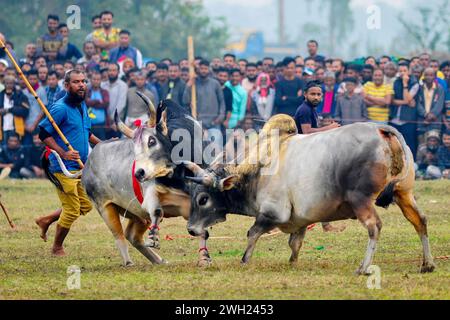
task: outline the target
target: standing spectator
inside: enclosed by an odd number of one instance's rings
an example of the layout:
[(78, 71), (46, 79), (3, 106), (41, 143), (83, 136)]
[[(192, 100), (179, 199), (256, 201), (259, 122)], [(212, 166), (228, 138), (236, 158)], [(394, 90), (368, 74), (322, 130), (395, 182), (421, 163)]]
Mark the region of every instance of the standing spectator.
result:
[(332, 70), (332, 66), (333, 60), (332, 59), (326, 59), (325, 62), (325, 70), (328, 71), (334, 71)]
[(19, 134), (13, 133), (8, 137), (6, 146), (0, 149), (0, 167), (1, 171), (0, 176), (0, 180), (7, 178), (8, 176), (12, 178), (19, 179), (26, 177), (30, 177), (30, 171), (26, 167), (27, 163), (26, 150), (21, 146)]
[(168, 88), (167, 89), (167, 94), (165, 99), (170, 99), (179, 105), (182, 105), (182, 101), (185, 88), (186, 84), (180, 77), (180, 69), (178, 64), (172, 63), (169, 67), (168, 74), (169, 80), (167, 83)]
[[(23, 139), (23, 144), (27, 147), (31, 146), (32, 142), (32, 135), (43, 116), (43, 113), (39, 104), (32, 93), (31, 93), (26, 86), (22, 91), (28, 99), (29, 111), (28, 115), (25, 121), (25, 135)], [(38, 72), (32, 69), (26, 74), (28, 81), (33, 88), (44, 105), (47, 105), (47, 97), (46, 93), (45, 88), (39, 85)]]
[(309, 67), (306, 64), (306, 60), (310, 59), (314, 59), (312, 60), (319, 63), (322, 65), (326, 64), (325, 63), (325, 57), (321, 55), (318, 54), (318, 48), (319, 46), (317, 41), (315, 40), (309, 40), (307, 44), (307, 47), (309, 55), (310, 56), (305, 59), (305, 66)]
[(255, 63), (248, 63), (246, 67), (246, 76), (242, 81), (242, 86), (246, 91), (249, 95), (256, 87), (256, 80), (258, 75), (258, 71), (257, 66)]
[(384, 69), (383, 68), (384, 74), (384, 84), (392, 86), (397, 76), (397, 67), (394, 62), (391, 61), (386, 63)]
[(387, 63), (392, 61), (391, 57), (387, 56), (388, 55), (383, 55), (380, 59), (379, 63), (379, 67), (384, 73), (384, 69)]
[(419, 141), (423, 140), (423, 134), (430, 130), (435, 129), (439, 131), (441, 127), (442, 116), (444, 108), (446, 94), (442, 86), (435, 81), (436, 76), (435, 72), (431, 67), (424, 70), (424, 79), (418, 94), (417, 107), (418, 118), (419, 124), (418, 128), (419, 134)]
[(367, 121), (368, 117), (367, 113), (367, 109), (364, 102), (364, 97), (360, 94), (355, 94), (355, 89), (358, 81), (354, 78), (345, 78), (344, 80), (347, 89), (345, 93), (337, 98), (335, 120), (340, 122), (342, 126), (350, 124), (357, 122), (363, 122)]
[(304, 64), (305, 68), (307, 68), (314, 71), (316, 68), (316, 61), (312, 58), (309, 57), (304, 60)]
[(36, 56), (37, 48), (36, 49), (36, 44), (32, 43), (28, 43), (25, 48), (25, 57), (19, 60), (19, 66), (21, 67), (26, 63), (30, 64), (32, 67), (34, 64), (34, 60)]
[[(45, 57), (41, 56), (37, 56), (34, 62), (33, 68), (37, 70), (38, 69), (43, 66), (47, 66), (47, 63)], [(54, 64), (57, 63), (56, 61), (52, 63)]]
[(56, 95), (62, 90), (59, 86), (58, 83), (58, 79), (57, 75), (55, 71), (50, 71), (48, 76), (47, 83), (47, 87), (45, 88), (47, 99), (47, 107), (50, 108), (56, 100), (55, 99)]
[(136, 93), (138, 91), (146, 95), (152, 102), (156, 107), (157, 103), (154, 97), (153, 93), (145, 87), (145, 76), (142, 72), (138, 72), (136, 76), (135, 82), (136, 86), (128, 89), (126, 107), (120, 115), (122, 119), (126, 119), (125, 120), (126, 125), (131, 127), (134, 126), (134, 121), (140, 119), (144, 123), (149, 119), (148, 114), (148, 107), (145, 103)]
[(344, 71), (344, 61), (341, 59), (333, 59), (332, 66), (332, 71), (336, 73), (337, 76)]
[(114, 114), (116, 110), (120, 114), (126, 106), (126, 100), (127, 92), (128, 88), (126, 83), (119, 79), (119, 72), (120, 66), (116, 63), (110, 63), (108, 69), (108, 81), (103, 83), (102, 83), (101, 87), (106, 90), (107, 90), (109, 94), (110, 102), (107, 114), (108, 118), (107, 122), (111, 124), (107, 129), (106, 135), (107, 139), (120, 136), (116, 129), (117, 129), (114, 123)]
[(17, 134), (22, 138), (25, 134), (25, 120), (29, 112), (29, 103), (27, 98), (21, 91), (16, 89), (16, 78), (9, 76), (5, 76), (4, 83), (5, 89), (0, 94), (0, 125), (1, 129), (0, 139), (5, 145), (10, 135)]
[(227, 115), (231, 115), (233, 102), (233, 94), (230, 88), (225, 85), (229, 80), (229, 73), (227, 69), (223, 67), (220, 67), (217, 71), (217, 79), (222, 87), (224, 99), (225, 107), (225, 114)]
[(446, 61), (441, 64), (440, 68), (444, 75), (445, 80), (447, 83), (447, 88), (445, 103), (445, 107), (443, 119), (444, 123), (444, 131), (445, 129), (449, 130), (450, 128), (450, 61)]
[(404, 137), (406, 142), (413, 154), (414, 158), (416, 157), (417, 149), (417, 114), (416, 101), (415, 99), (420, 87), (416, 78), (409, 75), (409, 66), (405, 63), (401, 63), (398, 68), (399, 72), (399, 76), (395, 81), (393, 85), (394, 95), (392, 104), (390, 110), (390, 124), (396, 128)]
[(230, 53), (226, 53), (223, 57), (224, 65), (226, 68), (230, 70), (236, 67), (236, 57), (235, 55)]
[(424, 70), (420, 64), (416, 64), (416, 65), (412, 67), (410, 65), (410, 71), (411, 75), (415, 77), (417, 79), (422, 79), (423, 71)]
[(86, 36), (85, 41), (86, 42), (92, 42), (93, 40), (93, 33), (96, 31), (101, 29), (102, 27), (102, 23), (100, 15), (95, 15), (91, 18), (92, 28), (93, 31)]
[(270, 57), (264, 57), (262, 61), (262, 70), (267, 73), (269, 71), (269, 67), (272, 66), (274, 66), (274, 59)]
[(417, 172), (416, 170), (416, 175), (419, 179), (423, 179), (430, 180), (439, 179), (442, 177), (442, 173), (438, 166), (438, 150), (441, 142), (440, 135), (438, 130), (429, 130), (425, 135), (425, 143), (421, 144), (418, 150), (416, 164)]
[(48, 61), (53, 61), (57, 59), (58, 54), (63, 53), (62, 51), (67, 44), (68, 39), (63, 37), (58, 31), (59, 17), (56, 15), (49, 14), (47, 18), (47, 23), (48, 33), (44, 35), (37, 39), (37, 55), (41, 55)]
[(169, 67), (164, 63), (159, 63), (157, 67), (156, 73), (155, 78), (156, 76), (156, 81), (154, 84), (158, 92), (158, 94), (160, 101), (164, 100), (165, 99), (167, 95), (169, 90), (168, 83), (169, 71), (168, 73)]
[(143, 61), (141, 52), (136, 48), (130, 45), (130, 40), (131, 33), (127, 30), (121, 30), (119, 33), (119, 46), (110, 50), (110, 61), (119, 63), (120, 64), (125, 58), (129, 58), (133, 60), (134, 64), (137, 68), (143, 68)]
[(210, 77), (209, 62), (205, 60), (200, 60), (198, 71), (198, 76), (191, 79), (189, 79), (183, 97), (183, 105), (191, 107), (191, 88), (194, 80), (196, 84), (197, 108), (197, 119), (202, 122), (203, 127), (207, 129), (212, 128), (220, 129), (221, 124), (224, 120), (225, 114), (225, 105), (223, 92), (220, 83), (216, 80)]
[(411, 58), (410, 61), (410, 68), (411, 70), (414, 66), (419, 65), (420, 65), (420, 58), (416, 56), (415, 56)]
[[(358, 81), (356, 86), (354, 90), (356, 94), (362, 93), (363, 91), (363, 86), (359, 81), (359, 67), (353, 64), (351, 64), (346, 67), (344, 75), (345, 75), (345, 78), (354, 78)], [(346, 91), (346, 83), (342, 82), (339, 87), (338, 90), (338, 94), (343, 95)]]
[(240, 59), (238, 62), (238, 66), (242, 76), (245, 76), (246, 74), (246, 69), (248, 64), (248, 60), (244, 59)]
[(232, 129), (238, 125), (240, 121), (244, 119), (246, 112), (248, 95), (244, 88), (241, 85), (242, 76), (239, 69), (232, 69), (230, 72), (230, 80), (225, 85), (232, 91), (233, 97), (233, 101), (231, 115), (227, 116), (225, 127)]
[(45, 178), (46, 176), (44, 171), (42, 167), (42, 163), (41, 158), (45, 150), (45, 146), (39, 138), (39, 134), (37, 130), (33, 134), (33, 141), (32, 145), (28, 148), (27, 157), (26, 167), (29, 171), (29, 177), (36, 178)]
[(113, 19), (114, 15), (111, 11), (103, 11), (100, 15), (101, 18), (102, 28), (98, 29), (93, 32), (92, 38), (94, 43), (101, 51), (101, 57), (108, 59), (109, 57), (109, 51), (114, 48), (118, 46), (119, 42), (119, 35), (120, 29), (112, 27), (113, 23)]
[(450, 129), (448, 129), (444, 132), (443, 139), (443, 143), (439, 148), (437, 152), (438, 158), (438, 166), (441, 171), (444, 178), (446, 179), (450, 179)]
[(301, 79), (303, 78), (304, 66), (302, 65), (298, 65), (298, 63), (295, 67), (295, 75), (297, 78)]
[(304, 101), (303, 92), (304, 84), (302, 80), (295, 77), (295, 59), (288, 57), (283, 60), (284, 69), (283, 74), (283, 79), (277, 82), (275, 86), (276, 91), (275, 106), (275, 113), (279, 114), (280, 113), (286, 114), (294, 116), (296, 111), (298, 107)]
[(83, 51), (84, 55), (81, 58), (77, 60), (77, 63), (84, 63), (88, 64), (92, 62), (93, 58), (93, 57), (96, 53), (96, 51), (95, 44), (91, 41), (86, 41), (83, 45)]
[(70, 43), (69, 38), (69, 29), (66, 23), (61, 23), (58, 27), (58, 31), (60, 35), (64, 38), (64, 43), (65, 43), (61, 49), (57, 57), (58, 60), (63, 60), (63, 61), (75, 59), (76, 60), (80, 59), (82, 56), (81, 52), (79, 50), (74, 44)]
[(298, 130), (300, 134), (308, 134), (312, 133), (325, 131), (330, 130), (336, 128), (340, 126), (338, 123), (334, 122), (327, 126), (319, 128), (318, 125), (318, 115), (316, 111), (316, 107), (320, 104), (323, 95), (322, 92), (322, 85), (316, 81), (312, 81), (307, 84), (305, 90), (305, 99), (303, 103), (299, 106), (295, 113), (294, 117)]
[(91, 122), (92, 128), (91, 132), (101, 140), (106, 140), (106, 128), (109, 124), (108, 112), (109, 104), (109, 94), (107, 90), (101, 88), (101, 74), (98, 72), (93, 72), (90, 81), (90, 85), (87, 89), (85, 103), (88, 108), (88, 112)]
[(270, 76), (265, 73), (261, 73), (258, 77), (256, 81), (256, 90), (254, 90), (251, 96), (252, 101), (256, 108), (258, 118), (266, 121), (272, 116), (275, 99), (275, 90), (272, 85), (270, 80)]
[(324, 83), (325, 69), (322, 67), (317, 67), (314, 71), (314, 80), (316, 80), (321, 83)]
[(44, 88), (45, 88), (47, 84), (48, 74), (48, 67), (46, 66), (41, 66), (41, 67), (37, 69), (38, 75), (39, 85)]
[(369, 64), (365, 64), (362, 69), (361, 73), (362, 83), (363, 85), (368, 82), (373, 80), (373, 75), (374, 69), (375, 69), (373, 65)]
[(64, 78), (65, 72), (64, 68), (64, 64), (60, 62), (56, 62), (51, 66), (52, 70), (56, 72), (58, 79), (58, 80), (62, 80)]
[(378, 66), (377, 65), (375, 57), (371, 56), (368, 56), (365, 60), (365, 65), (370, 65), (374, 68)]
[(338, 95), (337, 93), (338, 89), (338, 85), (336, 84), (336, 80), (334, 72), (327, 71), (324, 76), (324, 81), (319, 83), (323, 83), (323, 87), (322, 91), (324, 94), (323, 98), (321, 102), (317, 108), (317, 113), (320, 115), (328, 115), (333, 116), (335, 113), (336, 101)]
[[(223, 64), (221, 59), (216, 57), (211, 60), (211, 70), (216, 76), (219, 69), (220, 68), (221, 68)], [(180, 64), (180, 68), (182, 68), (181, 62), (180, 60), (179, 66)], [(189, 66), (188, 64), (187, 67)]]
[(387, 124), (389, 117), (389, 107), (391, 103), (392, 99), (393, 91), (392, 86), (383, 83), (384, 79), (384, 72), (380, 69), (375, 69), (373, 76), (373, 81), (367, 82), (364, 86), (364, 100), (367, 106), (368, 116), (370, 121), (383, 124)]
[(431, 58), (429, 54), (427, 53), (422, 53), (419, 57), (419, 64), (423, 67), (421, 68), (425, 69), (429, 67)]

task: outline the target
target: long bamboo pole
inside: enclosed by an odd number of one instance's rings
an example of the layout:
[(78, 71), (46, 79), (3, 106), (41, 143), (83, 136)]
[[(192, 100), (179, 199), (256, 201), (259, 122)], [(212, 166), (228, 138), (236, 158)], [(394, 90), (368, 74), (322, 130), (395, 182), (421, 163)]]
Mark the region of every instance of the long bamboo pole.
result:
[[(190, 79), (192, 79), (195, 77), (194, 52), (194, 44), (193, 37), (189, 36), (187, 41), (188, 47), (188, 51), (189, 71)], [(194, 81), (192, 82), (191, 93), (191, 103), (192, 115), (196, 120), (197, 118), (197, 105), (196, 86), (196, 82)]]
[[(36, 100), (40, 106), (42, 110), (49, 120), (55, 130), (61, 138), (64, 143), (70, 151), (74, 151), (73, 147), (70, 144), (56, 123), (46, 107), (38, 96), (33, 88), (30, 84), (20, 68), (14, 58), (11, 54), (9, 50), (0, 38), (0, 49), (4, 49), (9, 58), (12, 62), (19, 75), (23, 80), (30, 92)], [(77, 163), (79, 164), (80, 168), (84, 168), (82, 161), (78, 158)]]
[[(9, 216), (8, 212), (6, 208), (3, 204), (1, 200), (0, 201), (0, 206), (2, 209), (11, 228), (14, 230), (16, 229), (16, 227)], [(1, 194), (0, 196), (1, 198)]]

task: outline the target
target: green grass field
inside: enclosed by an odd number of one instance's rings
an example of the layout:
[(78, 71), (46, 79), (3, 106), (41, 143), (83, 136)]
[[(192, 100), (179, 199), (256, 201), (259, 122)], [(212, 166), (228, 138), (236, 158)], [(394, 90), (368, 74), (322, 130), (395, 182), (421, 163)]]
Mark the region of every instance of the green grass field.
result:
[[(0, 212), (0, 299), (249, 299), (450, 299), (450, 260), (444, 258), (450, 256), (450, 181), (428, 182), (417, 182), (416, 195), (420, 207), (427, 217), (431, 247), (437, 267), (433, 274), (420, 274), (421, 244), (413, 227), (403, 216), (397, 206), (391, 206), (389, 210), (377, 209), (384, 224), (374, 263), (381, 268), (381, 290), (371, 290), (366, 287), (367, 277), (353, 275), (363, 257), (367, 241), (367, 232), (357, 221), (351, 220), (335, 222), (336, 226), (345, 225), (346, 229), (341, 233), (323, 233), (320, 224), (307, 233), (298, 264), (294, 266), (289, 265), (290, 248), (287, 244), (288, 235), (278, 234), (264, 237), (259, 241), (252, 260), (248, 266), (240, 266), (240, 259), (246, 245), (246, 233), (254, 219), (236, 216), (228, 216), (228, 221), (212, 228), (209, 247), (213, 260), (212, 266), (203, 270), (196, 266), (198, 241), (187, 237), (186, 222), (180, 218), (164, 220), (161, 226), (161, 255), (171, 263), (164, 266), (153, 266), (136, 250), (130, 246), (130, 254), (136, 265), (130, 268), (121, 267), (121, 259), (111, 234), (98, 214), (94, 211), (77, 221), (66, 241), (66, 258), (55, 258), (49, 255), (55, 227), (50, 228), (49, 242), (45, 243), (39, 238), (39, 231), (33, 219), (58, 207), (59, 203), (52, 185), (46, 181), (10, 181), (1, 181), (0, 190), (2, 200), (18, 228), (17, 232), (11, 231), (4, 216)], [(68, 277), (67, 268), (72, 265), (81, 267), (81, 290), (68, 290), (66, 283)], [(174, 240), (165, 240), (166, 235), (170, 235)]]

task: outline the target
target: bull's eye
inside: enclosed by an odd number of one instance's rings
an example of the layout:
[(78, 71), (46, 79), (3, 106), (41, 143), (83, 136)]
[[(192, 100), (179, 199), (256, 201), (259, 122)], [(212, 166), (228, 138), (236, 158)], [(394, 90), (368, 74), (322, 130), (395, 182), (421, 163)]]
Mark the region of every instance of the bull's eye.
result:
[(156, 139), (152, 136), (151, 136), (148, 141), (148, 147), (150, 148), (154, 146), (155, 144), (156, 146)]
[(198, 205), (201, 206), (205, 206), (207, 204), (209, 197), (205, 195), (203, 195), (199, 198), (198, 203)]

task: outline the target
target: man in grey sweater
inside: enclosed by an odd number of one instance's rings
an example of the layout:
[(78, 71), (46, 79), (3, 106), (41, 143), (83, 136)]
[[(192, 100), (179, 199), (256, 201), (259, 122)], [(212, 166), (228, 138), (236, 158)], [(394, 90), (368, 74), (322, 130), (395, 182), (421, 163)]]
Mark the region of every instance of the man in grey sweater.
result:
[(209, 66), (209, 62), (205, 60), (202, 60), (199, 65), (198, 76), (193, 79), (190, 79), (183, 94), (183, 105), (190, 107), (191, 103), (191, 88), (194, 80), (196, 84), (197, 110), (197, 120), (201, 121), (204, 128), (206, 129), (215, 128), (220, 129), (225, 116), (225, 105), (223, 93), (220, 83), (210, 76)]
[(362, 122), (367, 121), (368, 117), (366, 105), (365, 105), (363, 96), (359, 93), (355, 93), (355, 89), (357, 84), (357, 78), (348, 77), (350, 78), (345, 78), (343, 82), (345, 83), (346, 91), (343, 95), (338, 97), (336, 105), (335, 120), (341, 123), (341, 125), (346, 125), (351, 124), (357, 122)]
[(158, 105), (152, 92), (146, 88), (146, 76), (142, 72), (138, 72), (135, 78), (135, 82), (136, 86), (128, 89), (127, 93), (126, 108), (121, 112), (120, 117), (121, 119), (125, 119), (125, 124), (130, 127), (134, 127), (134, 121), (138, 119), (145, 123), (148, 119), (148, 108), (144, 101), (135, 93), (138, 91), (149, 97), (152, 102), (155, 106)]

